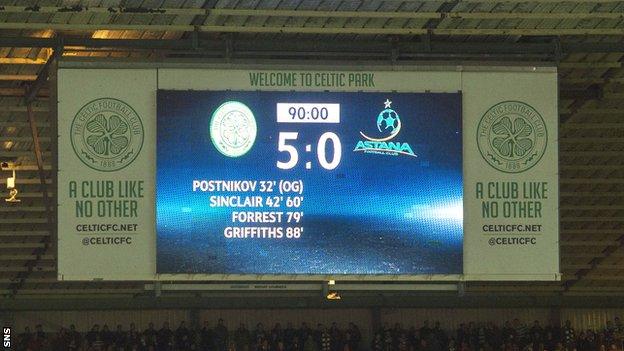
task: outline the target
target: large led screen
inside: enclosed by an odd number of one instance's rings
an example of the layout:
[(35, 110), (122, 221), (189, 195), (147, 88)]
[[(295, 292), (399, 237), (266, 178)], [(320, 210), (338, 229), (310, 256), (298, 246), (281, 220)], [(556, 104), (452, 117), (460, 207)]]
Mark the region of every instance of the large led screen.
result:
[(462, 106), (460, 93), (205, 91), (159, 90), (157, 94), (157, 157), (156, 190), (157, 273), (265, 274), (461, 274), (463, 266)]

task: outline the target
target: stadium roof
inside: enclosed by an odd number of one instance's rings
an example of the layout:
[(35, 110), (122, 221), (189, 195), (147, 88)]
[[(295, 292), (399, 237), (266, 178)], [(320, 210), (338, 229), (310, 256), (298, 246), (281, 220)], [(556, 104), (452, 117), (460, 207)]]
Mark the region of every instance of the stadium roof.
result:
[[(466, 294), (488, 294), (574, 296), (624, 296), (624, 111), (621, 106), (624, 95), (624, 2), (607, 0), (581, 1), (564, 0), (518, 1), (465, 0), (461, 1), (337, 0), (134, 0), (46, 1), (0, 0), (0, 159), (17, 161), (21, 205), (0, 204), (0, 294), (7, 297), (80, 296), (132, 296), (144, 293), (143, 282), (57, 282), (54, 220), (50, 213), (55, 200), (52, 167), (53, 120), (49, 113), (48, 62), (55, 58), (115, 58), (134, 61), (171, 59), (218, 60), (229, 62), (270, 59), (324, 60), (348, 63), (413, 64), (421, 61), (555, 63), (560, 71), (560, 242), (562, 281), (549, 283), (468, 283), (465, 288)], [(31, 101), (34, 125), (30, 122), (26, 101)], [(8, 172), (1, 172), (0, 183), (4, 189)], [(36, 125), (38, 144), (33, 139), (32, 126)], [(42, 171), (36, 158), (42, 159)]]

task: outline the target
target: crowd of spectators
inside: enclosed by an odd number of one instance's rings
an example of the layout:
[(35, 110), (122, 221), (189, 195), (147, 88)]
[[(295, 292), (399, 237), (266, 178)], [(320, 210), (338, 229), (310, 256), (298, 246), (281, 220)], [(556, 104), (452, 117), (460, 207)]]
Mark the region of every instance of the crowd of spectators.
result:
[(512, 321), (507, 321), (501, 326), (491, 323), (462, 323), (455, 332), (449, 333), (441, 328), (438, 321), (432, 326), (426, 320), (421, 328), (410, 327), (407, 331), (398, 324), (391, 328), (386, 327), (381, 329), (374, 334), (371, 350), (376, 351), (510, 351), (583, 351), (622, 350), (622, 342), (624, 335), (624, 327), (617, 317), (614, 322), (608, 321), (605, 327), (598, 330), (590, 330), (576, 331), (572, 326), (570, 321), (566, 321), (563, 326), (541, 325), (539, 321), (535, 321), (530, 325), (525, 324), (516, 319)]
[(48, 333), (38, 324), (33, 332), (28, 328), (18, 336), (16, 350), (43, 351), (119, 351), (174, 351), (197, 350), (222, 351), (423, 351), (488, 351), (492, 350), (515, 351), (574, 351), (622, 350), (624, 328), (618, 317), (613, 322), (609, 321), (603, 329), (576, 331), (567, 320), (563, 326), (541, 325), (537, 320), (528, 326), (518, 320), (508, 321), (501, 326), (491, 323), (462, 323), (456, 331), (450, 332), (442, 329), (439, 322), (431, 324), (426, 320), (420, 328), (413, 327), (405, 328), (400, 324), (386, 325), (373, 332), (371, 344), (364, 343), (360, 329), (353, 322), (342, 328), (335, 323), (328, 326), (321, 324), (312, 327), (305, 323), (297, 327), (289, 323), (283, 328), (279, 323), (268, 329), (259, 322), (251, 331), (244, 323), (234, 330), (228, 330), (221, 318), (213, 328), (207, 321), (199, 328), (191, 328), (183, 321), (173, 330), (167, 321), (158, 329), (151, 322), (146, 330), (140, 331), (132, 322), (126, 330), (121, 324), (111, 328), (107, 325), (94, 325), (88, 332), (78, 332), (73, 324), (68, 329), (62, 328), (55, 333)]

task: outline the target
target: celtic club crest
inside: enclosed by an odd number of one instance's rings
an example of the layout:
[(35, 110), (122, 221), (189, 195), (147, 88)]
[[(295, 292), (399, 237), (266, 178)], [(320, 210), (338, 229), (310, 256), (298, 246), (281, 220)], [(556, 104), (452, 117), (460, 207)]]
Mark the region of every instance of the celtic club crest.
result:
[(143, 145), (144, 131), (141, 119), (134, 109), (123, 101), (111, 98), (101, 98), (90, 102), (83, 106), (77, 113), (72, 122), (70, 135), (73, 148), (79, 159), (89, 167), (99, 171), (109, 172), (121, 169), (132, 163), (139, 153)]
[(253, 112), (243, 103), (236, 101), (228, 101), (219, 106), (213, 114), (210, 123), (210, 134), (213, 144), (218, 151), (222, 154), (229, 157), (239, 157), (247, 153), (252, 147), (255, 141), (257, 134), (257, 124)]
[(480, 153), (487, 163), (499, 171), (510, 173), (518, 173), (526, 171), (539, 162), (545, 151), (547, 143), (547, 130), (543, 118), (533, 107), (525, 103), (516, 101), (506, 101), (492, 106), (482, 117), (477, 128), (477, 142)]

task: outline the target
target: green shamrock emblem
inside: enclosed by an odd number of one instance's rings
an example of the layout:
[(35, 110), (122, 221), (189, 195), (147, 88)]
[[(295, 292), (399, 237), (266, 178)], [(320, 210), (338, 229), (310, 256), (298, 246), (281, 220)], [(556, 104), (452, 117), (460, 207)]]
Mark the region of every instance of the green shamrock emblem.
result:
[(118, 155), (127, 147), (129, 143), (128, 139), (125, 135), (128, 130), (128, 125), (117, 115), (111, 115), (108, 119), (102, 114), (98, 114), (87, 123), (86, 130), (92, 134), (88, 136), (86, 142), (92, 149), (96, 153), (101, 156)]
[(506, 116), (502, 118), (492, 126), (492, 132), (494, 133), (494, 137), (492, 140), (492, 146), (498, 151), (501, 156), (514, 158), (515, 157), (523, 157), (533, 146), (533, 141), (529, 138), (533, 132), (533, 128), (521, 117), (516, 118), (513, 123), (513, 125), (509, 117)]
[(144, 136), (143, 124), (140, 117), (132, 107), (123, 101), (112, 98), (101, 98), (90, 101), (86, 104), (76, 113), (70, 127), (70, 138), (72, 147), (77, 157), (87, 166), (97, 171), (109, 172), (117, 171), (131, 164), (138, 156), (143, 144)]
[(548, 139), (547, 132), (547, 127), (540, 113), (534, 108), (526, 103), (519, 101), (503, 101), (489, 108), (481, 118), (477, 127), (477, 146), (481, 155), (488, 164), (499, 171), (507, 173), (518, 173), (526, 171), (538, 163), (545, 153)]

